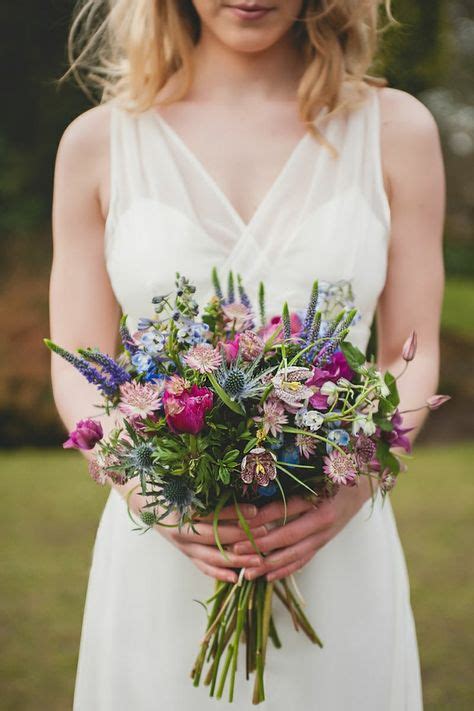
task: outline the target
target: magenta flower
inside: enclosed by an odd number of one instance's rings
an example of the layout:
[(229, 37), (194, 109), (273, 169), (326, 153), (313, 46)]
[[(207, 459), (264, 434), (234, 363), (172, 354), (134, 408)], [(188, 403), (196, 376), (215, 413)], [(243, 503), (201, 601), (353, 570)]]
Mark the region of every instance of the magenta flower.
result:
[(406, 434), (415, 428), (402, 428), (403, 419), (398, 409), (397, 409), (391, 418), (391, 422), (393, 426), (393, 430), (386, 434), (391, 447), (402, 447), (407, 453), (411, 452), (411, 443)]
[[(268, 324), (260, 330), (258, 335), (265, 341), (269, 340), (269, 339), (280, 325), (282, 326), (282, 316), (277, 315), (272, 317)], [(300, 334), (303, 328), (303, 323), (297, 314), (290, 314), (290, 326), (291, 336), (296, 336)], [(283, 339), (283, 328), (281, 328), (280, 332), (274, 341), (278, 342)]]
[(63, 448), (74, 448), (80, 450), (90, 450), (103, 438), (103, 431), (101, 423), (90, 418), (85, 420), (81, 420), (76, 424), (76, 428), (69, 433), (69, 437), (63, 444)]
[(163, 402), (166, 419), (168, 425), (173, 432), (179, 433), (184, 432), (196, 434), (202, 430), (205, 424), (205, 416), (208, 410), (210, 410), (213, 404), (213, 393), (209, 388), (192, 385), (191, 388), (183, 390), (180, 394), (176, 394), (166, 391), (163, 396)]
[(435, 410), (442, 406), (446, 402), (452, 398), (447, 395), (437, 394), (428, 398), (426, 402), (427, 406), (430, 410)]
[(328, 406), (328, 395), (321, 394), (320, 390), (324, 383), (328, 381), (335, 383), (342, 377), (350, 381), (354, 374), (349, 366), (345, 357), (341, 351), (337, 351), (334, 355), (331, 362), (323, 368), (315, 367), (312, 375), (310, 379), (305, 382), (309, 386), (314, 385), (317, 389), (316, 393), (308, 400), (315, 409), (326, 410)]
[(239, 350), (240, 334), (236, 334), (233, 340), (223, 341), (219, 342), (219, 346), (224, 353), (227, 364), (228, 364), (236, 360)]

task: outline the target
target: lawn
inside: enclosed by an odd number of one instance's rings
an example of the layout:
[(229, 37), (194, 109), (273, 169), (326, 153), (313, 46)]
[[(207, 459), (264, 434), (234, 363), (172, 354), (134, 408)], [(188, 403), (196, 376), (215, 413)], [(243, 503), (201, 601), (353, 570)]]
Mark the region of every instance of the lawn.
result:
[[(74, 453), (33, 450), (0, 454), (0, 466), (5, 482), (1, 499), (1, 539), (9, 542), (3, 557), (1, 588), (0, 621), (2, 711), (65, 711), (71, 707), (71, 702), (82, 611), (92, 544), (99, 515), (107, 492), (93, 485), (88, 479), (82, 459)], [(412, 599), (417, 622), (424, 681), (426, 711), (470, 711), (474, 706), (471, 668), (473, 651), (468, 630), (472, 617), (472, 582), (468, 576), (472, 565), (473, 479), (471, 475), (474, 445), (419, 448), (416, 459), (393, 496), (412, 583)]]

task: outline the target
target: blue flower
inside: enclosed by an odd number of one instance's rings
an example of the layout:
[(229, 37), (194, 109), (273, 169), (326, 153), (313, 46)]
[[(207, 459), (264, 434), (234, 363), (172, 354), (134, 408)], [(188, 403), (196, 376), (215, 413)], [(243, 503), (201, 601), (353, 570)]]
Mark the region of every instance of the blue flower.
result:
[(142, 352), (138, 352), (132, 356), (131, 361), (136, 368), (139, 373), (146, 373), (150, 367), (154, 365), (151, 357), (149, 354)]
[(260, 495), (268, 497), (273, 496), (277, 491), (277, 486), (274, 482), (270, 482), (267, 486), (259, 486), (257, 490)]
[[(349, 433), (345, 430), (341, 429), (333, 429), (328, 433), (327, 438), (331, 441), (338, 445), (343, 447), (347, 445), (350, 441), (350, 437)], [(333, 446), (326, 442), (326, 449), (329, 454), (334, 450)]]
[(300, 460), (298, 448), (295, 446), (287, 446), (279, 452), (278, 457), (279, 461), (289, 464), (298, 464)]

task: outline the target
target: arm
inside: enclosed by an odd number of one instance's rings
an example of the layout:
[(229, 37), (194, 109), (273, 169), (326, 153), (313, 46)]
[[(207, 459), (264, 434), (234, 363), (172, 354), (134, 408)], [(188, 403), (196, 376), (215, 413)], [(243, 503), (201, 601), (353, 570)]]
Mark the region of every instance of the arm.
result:
[[(417, 332), (419, 345), (416, 356), (399, 382), (402, 411), (422, 405), (437, 387), (439, 364), (439, 323), (444, 279), (441, 248), (445, 198), (444, 170), (437, 127), (429, 111), (414, 98), (400, 91), (384, 88), (381, 92), (382, 126), (382, 151), (392, 218), (388, 273), (386, 283), (378, 305), (377, 320), (378, 329), (377, 360), (381, 370), (390, 370), (395, 376), (402, 371), (404, 363), (401, 357), (403, 344), (413, 329)], [(309, 561), (319, 549), (335, 536), (355, 514), (370, 495), (368, 481), (363, 477), (358, 487), (341, 489), (333, 500), (323, 502), (316, 510), (309, 502), (292, 502), (301, 514), (298, 519), (270, 533), (257, 542), (261, 551), (270, 554), (259, 567), (248, 571), (247, 577), (256, 577), (266, 573), (269, 579), (277, 579), (293, 573)], [(264, 507), (254, 521), (258, 524), (282, 518), (284, 508), (278, 503)], [(426, 409), (407, 415), (406, 424), (414, 429), (409, 436), (414, 440), (426, 416)], [(243, 553), (249, 550), (247, 542), (234, 545), (234, 552)]]
[[(53, 240), (54, 252), (50, 286), (50, 327), (52, 340), (71, 351), (81, 347), (95, 346), (105, 353), (115, 356), (120, 310), (109, 280), (104, 257), (104, 217), (108, 200), (108, 144), (109, 108), (105, 104), (83, 114), (66, 129), (58, 149), (55, 171), (53, 206)], [(52, 381), (54, 398), (59, 414), (67, 429), (72, 429), (78, 420), (99, 413), (94, 406), (102, 400), (95, 387), (86, 382), (76, 370), (57, 355), (52, 353)], [(211, 524), (203, 522), (196, 526), (199, 536), (191, 532), (178, 533), (175, 529), (156, 528), (184, 553), (190, 557), (200, 570), (213, 577), (235, 581), (236, 575), (229, 567), (242, 567), (255, 557), (229, 555), (229, 560), (225, 560), (216, 548)], [(245, 538), (245, 532), (235, 524), (235, 511), (229, 507), (220, 516), (230, 522), (221, 527), (220, 534), (222, 542), (228, 544)], [(105, 435), (114, 427), (114, 417), (102, 415), (101, 420)], [(142, 497), (137, 493), (130, 497), (130, 506), (135, 512), (139, 511), (143, 502)], [(112, 485), (124, 498), (137, 482), (132, 481), (123, 486)], [(245, 514), (249, 517), (256, 513), (255, 507), (250, 507)], [(93, 452), (84, 452), (87, 458), (93, 457)], [(263, 533), (265, 529), (256, 529), (255, 534)]]

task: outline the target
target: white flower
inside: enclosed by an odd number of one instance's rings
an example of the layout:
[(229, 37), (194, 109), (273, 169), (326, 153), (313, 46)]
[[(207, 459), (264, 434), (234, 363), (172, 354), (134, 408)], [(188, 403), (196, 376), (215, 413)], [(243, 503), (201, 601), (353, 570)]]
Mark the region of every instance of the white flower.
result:
[(376, 382), (379, 388), (382, 397), (386, 397), (390, 394), (390, 390), (385, 382), (384, 378), (381, 372), (379, 371), (375, 371), (374, 376)]
[(352, 432), (354, 436), (361, 430), (366, 436), (370, 436), (374, 434), (376, 430), (376, 426), (372, 419), (371, 415), (366, 416), (359, 414), (353, 422), (352, 425)]
[(337, 380), (337, 385), (340, 389), (345, 390), (350, 389), (352, 384), (349, 380), (343, 377), (342, 377)]
[(304, 413), (301, 418), (303, 425), (312, 431), (317, 431), (323, 425), (324, 421), (324, 416), (320, 412), (313, 410)]
[(335, 383), (331, 381), (327, 381), (320, 387), (320, 394), (327, 396), (327, 401), (329, 405), (333, 404), (337, 400), (339, 389)]

